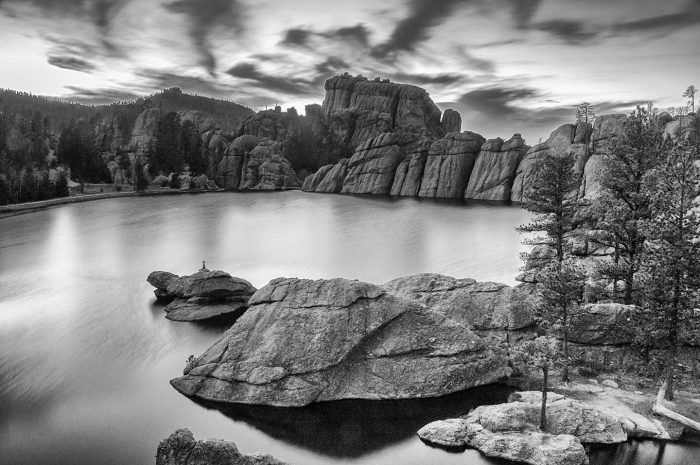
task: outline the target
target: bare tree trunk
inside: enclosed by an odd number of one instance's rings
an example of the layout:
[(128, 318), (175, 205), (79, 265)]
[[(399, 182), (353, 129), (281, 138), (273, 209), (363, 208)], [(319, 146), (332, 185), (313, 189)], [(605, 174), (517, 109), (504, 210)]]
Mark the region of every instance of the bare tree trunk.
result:
[(546, 406), (547, 399), (548, 367), (542, 367), (543, 375), (542, 398), (541, 408), (540, 423), (540, 428), (542, 432), (547, 432)]
[(676, 279), (675, 292), (673, 303), (670, 309), (669, 322), (670, 326), (669, 330), (668, 339), (669, 346), (666, 370), (666, 380), (667, 390), (665, 396), (666, 400), (673, 400), (674, 380), (675, 368), (678, 351), (677, 337), (678, 333), (678, 323), (680, 283), (679, 284), (680, 278), (677, 273)]

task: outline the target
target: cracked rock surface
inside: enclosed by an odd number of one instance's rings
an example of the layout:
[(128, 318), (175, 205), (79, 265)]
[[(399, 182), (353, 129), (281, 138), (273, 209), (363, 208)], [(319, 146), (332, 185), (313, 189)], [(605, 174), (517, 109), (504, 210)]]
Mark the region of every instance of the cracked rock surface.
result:
[(434, 397), (497, 381), (508, 374), (505, 357), (498, 351), (494, 351), (466, 326), (430, 309), (419, 302), (396, 296), (380, 286), (345, 279), (313, 280), (278, 278), (251, 296), (248, 310), (214, 345), (187, 367), (184, 376), (172, 380), (171, 384), (184, 395), (212, 401), (281, 406), (303, 406), (314, 402), (344, 399), (397, 399)]

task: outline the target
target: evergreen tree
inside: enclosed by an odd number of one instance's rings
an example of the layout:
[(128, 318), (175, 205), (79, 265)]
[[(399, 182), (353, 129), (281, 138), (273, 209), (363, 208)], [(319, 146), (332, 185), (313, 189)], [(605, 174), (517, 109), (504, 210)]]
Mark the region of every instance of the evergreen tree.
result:
[[(522, 242), (528, 245), (546, 245), (553, 248), (556, 252), (556, 261), (560, 263), (564, 260), (565, 254), (577, 224), (576, 215), (577, 211), (576, 202), (576, 196), (581, 178), (573, 171), (574, 161), (571, 157), (559, 157), (547, 154), (536, 169), (533, 183), (526, 193), (523, 207), (536, 215), (532, 222), (519, 227), (518, 231), (522, 233), (539, 233), (534, 237), (527, 238)], [(539, 268), (544, 268), (548, 263), (541, 263)]]
[(690, 109), (690, 112), (695, 112), (695, 95), (697, 90), (694, 85), (690, 85), (683, 93), (683, 97), (687, 97), (689, 99), (688, 101), (688, 105)]
[(525, 364), (526, 367), (541, 370), (543, 379), (542, 386), (542, 393), (540, 417), (540, 428), (542, 432), (547, 432), (548, 428), (546, 414), (546, 408), (548, 388), (548, 378), (550, 369), (553, 369), (559, 358), (560, 353), (558, 341), (551, 337), (542, 336), (533, 340), (527, 341), (519, 345), (514, 350), (514, 360), (516, 364)]
[(54, 189), (54, 193), (55, 197), (66, 197), (70, 195), (68, 183), (68, 178), (66, 172), (61, 169), (58, 173), (58, 177), (55, 184)]
[(648, 241), (641, 268), (645, 277), (645, 305), (655, 317), (653, 326), (641, 329), (665, 341), (667, 353), (666, 367), (667, 399), (673, 400), (674, 378), (678, 355), (678, 331), (685, 316), (700, 304), (700, 213), (697, 202), (700, 192), (700, 169), (698, 165), (698, 149), (687, 142), (670, 150), (666, 161), (646, 179), (644, 187), (650, 198), (652, 215), (644, 222), (643, 231)]
[(139, 193), (141, 193), (147, 189), (148, 185), (148, 181), (144, 172), (144, 167), (142, 162), (140, 158), (135, 158), (133, 163), (134, 175), (134, 189)]
[(562, 262), (555, 262), (549, 265), (540, 275), (538, 286), (540, 301), (540, 317), (545, 328), (549, 327), (560, 332), (562, 339), (563, 356), (562, 381), (569, 382), (569, 356), (568, 345), (571, 313), (579, 306), (583, 299), (584, 290), (586, 283), (586, 276), (584, 272), (574, 259), (568, 257)]
[(635, 300), (635, 276), (639, 269), (645, 238), (640, 226), (651, 216), (649, 192), (643, 189), (645, 177), (658, 165), (663, 148), (662, 130), (652, 106), (645, 108), (639, 107), (631, 114), (622, 133), (613, 137), (607, 151), (603, 156), (600, 182), (601, 192), (592, 205), (593, 216), (597, 219), (592, 239), (616, 250), (614, 262), (601, 265), (598, 270), (600, 274), (612, 280), (614, 285), (620, 280), (624, 282), (624, 295), (622, 300), (626, 304), (632, 304)]
[(182, 142), (180, 126), (180, 119), (177, 113), (173, 112), (169, 112), (164, 115), (159, 122), (157, 134), (153, 152), (148, 160), (150, 173), (154, 176), (160, 173), (167, 174), (176, 171), (182, 171), (184, 164), (184, 155), (182, 149)]
[(576, 111), (575, 115), (577, 123), (581, 122), (586, 123), (592, 123), (596, 116), (592, 105), (588, 102), (583, 102), (576, 106)]

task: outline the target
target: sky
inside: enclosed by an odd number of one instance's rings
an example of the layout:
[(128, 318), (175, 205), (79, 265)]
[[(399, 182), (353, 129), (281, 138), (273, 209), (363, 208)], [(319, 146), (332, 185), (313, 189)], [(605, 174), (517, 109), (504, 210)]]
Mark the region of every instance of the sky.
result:
[(322, 103), (326, 78), (345, 72), (417, 85), (426, 89), (441, 109), (454, 108), (462, 114), (462, 130), (476, 131), (487, 137), (509, 137), (518, 131), (531, 145), (545, 139), (557, 126), (573, 121), (576, 103), (591, 102), (597, 114), (629, 112), (637, 105), (651, 100), (660, 108), (687, 104), (682, 92), (691, 84), (700, 87), (700, 0), (352, 0), (0, 0), (0, 87), (59, 97), (84, 103), (102, 103), (130, 99), (170, 87), (178, 87), (187, 92), (231, 100), (258, 110), (273, 106), (296, 107), (302, 115), (305, 103)]

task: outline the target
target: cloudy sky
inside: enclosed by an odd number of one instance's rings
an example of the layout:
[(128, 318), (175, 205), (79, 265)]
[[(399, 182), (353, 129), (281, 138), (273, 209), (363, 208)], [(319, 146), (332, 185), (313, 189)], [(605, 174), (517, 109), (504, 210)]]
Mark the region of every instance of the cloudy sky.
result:
[(303, 112), (303, 105), (323, 100), (323, 83), (330, 75), (346, 72), (424, 86), (441, 109), (457, 108), (463, 116), (463, 130), (474, 130), (488, 137), (507, 136), (520, 131), (531, 144), (573, 117), (575, 103), (592, 101), (598, 113), (627, 112), (640, 102), (652, 100), (661, 108), (684, 105), (683, 90), (690, 84), (700, 85), (700, 0), (353, 0), (0, 0), (0, 87), (94, 103), (128, 99), (175, 85), (189, 92), (232, 100), (258, 110), (276, 102), (285, 107), (294, 106)]

